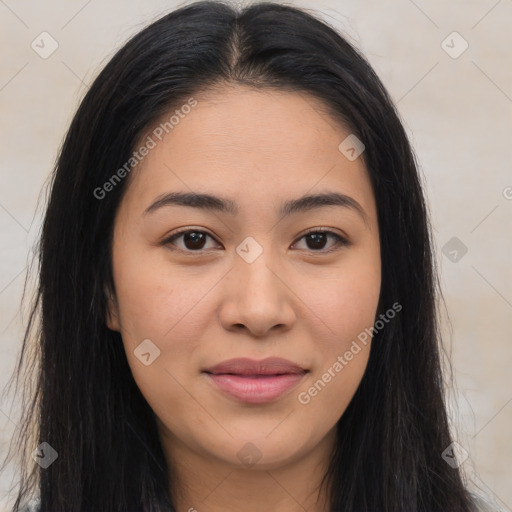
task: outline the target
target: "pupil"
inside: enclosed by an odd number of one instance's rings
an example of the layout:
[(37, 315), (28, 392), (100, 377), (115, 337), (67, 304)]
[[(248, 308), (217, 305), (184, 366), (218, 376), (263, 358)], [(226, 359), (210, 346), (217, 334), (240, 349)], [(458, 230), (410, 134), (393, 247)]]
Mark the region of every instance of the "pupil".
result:
[(184, 236), (184, 242), (187, 248), (190, 249), (200, 249), (203, 247), (204, 243), (204, 233), (191, 232), (190, 233), (186, 233)]
[(324, 233), (316, 233), (314, 234), (308, 235), (310, 238), (310, 240), (313, 240), (313, 246), (312, 248), (310, 244), (310, 248), (315, 249), (321, 249), (323, 248), (325, 244), (325, 240), (327, 235)]

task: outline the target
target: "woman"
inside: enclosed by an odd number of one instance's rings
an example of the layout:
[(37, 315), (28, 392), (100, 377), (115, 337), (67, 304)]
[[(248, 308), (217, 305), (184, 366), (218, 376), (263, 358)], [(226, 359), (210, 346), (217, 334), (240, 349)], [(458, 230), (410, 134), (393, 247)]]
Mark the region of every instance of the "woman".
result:
[(30, 435), (33, 408), (27, 408), (20, 439), (14, 442), (36, 461), (33, 470), (26, 467), (14, 511), (32, 494), (39, 494), (39, 511), (300, 511), (473, 511), (477, 506), (464, 486), (459, 463), (448, 464), (446, 452), (456, 460), (444, 403), (436, 306), (437, 277), (432, 259), (429, 221), (412, 149), (389, 96), (367, 61), (339, 33), (303, 10), (271, 3), (255, 4), (238, 13), (220, 2), (198, 2), (167, 14), (132, 38), (110, 61), (91, 86), (74, 117), (57, 163), (41, 238), (40, 284), (19, 364), (27, 364), (28, 339), (39, 307), (43, 318), (36, 346), (41, 368), (30, 404), (37, 405), (37, 442)]

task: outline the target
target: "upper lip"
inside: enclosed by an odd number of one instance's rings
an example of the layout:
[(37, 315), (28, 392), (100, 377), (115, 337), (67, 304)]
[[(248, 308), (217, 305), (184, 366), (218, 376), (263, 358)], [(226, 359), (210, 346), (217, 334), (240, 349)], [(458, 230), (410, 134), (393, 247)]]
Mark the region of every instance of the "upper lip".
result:
[(246, 358), (236, 358), (224, 361), (212, 367), (205, 369), (204, 372), (212, 374), (254, 375), (269, 375), (292, 374), (303, 374), (307, 371), (300, 366), (286, 359), (274, 357), (270, 357), (262, 360), (257, 360)]

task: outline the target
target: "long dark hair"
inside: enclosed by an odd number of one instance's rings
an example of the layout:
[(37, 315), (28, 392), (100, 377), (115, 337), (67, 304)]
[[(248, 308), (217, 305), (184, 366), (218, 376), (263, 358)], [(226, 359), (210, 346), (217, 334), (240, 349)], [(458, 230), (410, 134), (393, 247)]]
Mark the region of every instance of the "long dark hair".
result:
[[(432, 254), (431, 230), (415, 159), (405, 132), (388, 93), (364, 57), (335, 30), (307, 10), (268, 2), (251, 5), (240, 11), (221, 2), (200, 1), (170, 12), (140, 32), (118, 51), (95, 80), (80, 105), (67, 134), (56, 165), (40, 241), (39, 282), (17, 367), (31, 366), (24, 383), (30, 391), (18, 434), (12, 441), (25, 463), (14, 511), (31, 493), (39, 492), (41, 512), (174, 510), (169, 489), (173, 469), (167, 466), (158, 438), (154, 414), (134, 382), (119, 334), (106, 328), (107, 291), (113, 290), (111, 247), (114, 218), (128, 180), (121, 180), (100, 200), (94, 192), (129, 160), (141, 136), (162, 115), (203, 91), (230, 83), (308, 93), (321, 100), (331, 115), (365, 143), (364, 159), (376, 199), (381, 244), (382, 276), (378, 316), (396, 302), (403, 306), (400, 314), (374, 337), (367, 369), (357, 392), (339, 422), (336, 446), (324, 482), (330, 489), (331, 511), (424, 511), (471, 511), (472, 503), (459, 469), (450, 467), (441, 456), (451, 441), (444, 398), (437, 306), (438, 280)], [(45, 441), (58, 452), (58, 461), (44, 470), (30, 460), (30, 452)], [(30, 338), (37, 325), (37, 331), (31, 352)], [(36, 419), (37, 435), (29, 435)]]

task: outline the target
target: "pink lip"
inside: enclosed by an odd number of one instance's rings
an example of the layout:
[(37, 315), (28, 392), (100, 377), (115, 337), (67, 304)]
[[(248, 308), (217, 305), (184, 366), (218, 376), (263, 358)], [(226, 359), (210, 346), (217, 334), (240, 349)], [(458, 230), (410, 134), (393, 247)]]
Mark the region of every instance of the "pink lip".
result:
[(228, 395), (242, 402), (256, 404), (271, 402), (277, 399), (287, 391), (296, 386), (306, 373), (306, 370), (288, 360), (272, 357), (260, 361), (243, 358), (228, 360), (204, 371), (215, 386)]

